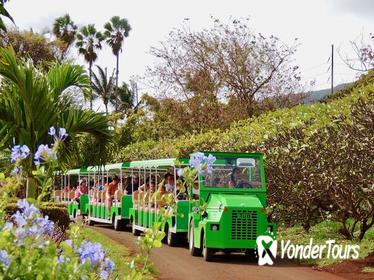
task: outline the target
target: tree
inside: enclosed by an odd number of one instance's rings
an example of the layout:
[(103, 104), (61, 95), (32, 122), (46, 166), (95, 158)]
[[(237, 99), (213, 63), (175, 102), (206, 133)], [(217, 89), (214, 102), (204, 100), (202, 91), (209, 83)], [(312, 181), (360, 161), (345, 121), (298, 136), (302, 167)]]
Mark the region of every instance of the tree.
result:
[(15, 29), (10, 29), (5, 33), (0, 34), (0, 47), (6, 47), (11, 46), (14, 50), (18, 58), (22, 59), (27, 60), (31, 59), (34, 65), (44, 70), (47, 70), (53, 62), (58, 61), (61, 55), (60, 51), (55, 42), (51, 42), (41, 34), (31, 31), (22, 31)]
[(113, 73), (109, 78), (106, 69), (104, 70), (99, 66), (97, 66), (98, 72), (98, 74), (97, 74), (93, 72), (92, 74), (92, 78), (91, 87), (93, 91), (96, 95), (97, 96), (101, 98), (105, 106), (106, 113), (108, 116), (108, 103), (113, 99), (114, 83), (113, 78), (114, 80)]
[[(15, 53), (11, 48), (7, 49), (1, 48), (0, 53), (0, 75), (2, 79), (2, 90), (0, 96), (0, 149), (9, 148), (9, 139), (14, 143), (28, 145), (33, 156), (39, 144), (51, 144), (52, 140), (48, 133), (49, 126), (62, 127), (66, 129), (69, 135), (58, 158), (62, 169), (75, 163), (79, 153), (77, 146), (79, 136), (88, 134), (94, 136), (98, 141), (98, 145), (106, 145), (110, 140), (111, 135), (108, 129), (108, 122), (107, 117), (89, 110), (83, 110), (73, 105), (67, 93), (73, 88), (85, 89), (89, 87), (89, 80), (82, 66), (74, 65), (69, 63), (61, 64), (54, 64), (47, 73), (40, 72), (31, 63), (20, 63)], [(26, 161), (24, 170), (28, 178), (33, 178), (33, 171), (35, 167), (31, 156)]]
[(63, 60), (68, 52), (70, 47), (73, 43), (75, 40), (77, 32), (77, 26), (71, 19), (69, 14), (65, 14), (64, 16), (56, 18), (53, 27), (52, 31), (53, 33), (59, 41), (59, 43), (61, 51), (61, 60)]
[(247, 20), (235, 20), (227, 24), (221, 23), (218, 19), (214, 19), (213, 27), (199, 32), (191, 31), (187, 24), (169, 33), (168, 39), (158, 48), (151, 48), (151, 53), (159, 60), (153, 67), (148, 69), (146, 77), (149, 83), (159, 94), (186, 99), (196, 93), (209, 92), (221, 99), (227, 99), (233, 97), (239, 100), (241, 104), (240, 110), (246, 111), (248, 117), (254, 114), (253, 105), (265, 98), (299, 92), (299, 74), (298, 67), (294, 65), (292, 57), (296, 49), (296, 45), (290, 46), (284, 44), (275, 36), (266, 37), (261, 34), (256, 34), (249, 29)]
[[(94, 24), (89, 24), (89, 25), (82, 27), (80, 31), (77, 35), (77, 40), (76, 45), (78, 48), (79, 53), (83, 55), (85, 60), (89, 65), (89, 70), (90, 84), (92, 81), (92, 64), (97, 60), (97, 55), (96, 50), (101, 49), (102, 47), (101, 43), (104, 39), (102, 34), (96, 30)], [(92, 111), (92, 107), (93, 95), (90, 98), (90, 107)]]
[[(127, 19), (123, 18), (122, 19), (118, 16), (113, 16), (109, 22), (105, 23), (104, 27), (105, 29), (104, 35), (106, 38), (106, 42), (112, 49), (113, 54), (116, 56), (116, 88), (118, 88), (119, 74), (119, 53), (122, 52), (122, 48), (125, 37), (128, 37), (131, 27), (129, 24)], [(117, 104), (115, 107), (117, 108)]]
[(110, 101), (113, 106), (117, 106), (117, 112), (121, 112), (125, 114), (123, 115), (128, 115), (129, 111), (131, 110), (136, 111), (139, 107), (141, 105), (142, 101), (138, 101), (136, 97), (136, 93), (137, 92), (132, 89), (130, 89), (129, 85), (123, 81), (122, 85), (115, 90), (113, 97)]
[(0, 29), (6, 32), (7, 30), (7, 29), (4, 23), (2, 18), (1, 17), (5, 17), (9, 19), (14, 23), (14, 21), (9, 12), (5, 9), (4, 4), (9, 1), (7, 0), (0, 0), (0, 25)]

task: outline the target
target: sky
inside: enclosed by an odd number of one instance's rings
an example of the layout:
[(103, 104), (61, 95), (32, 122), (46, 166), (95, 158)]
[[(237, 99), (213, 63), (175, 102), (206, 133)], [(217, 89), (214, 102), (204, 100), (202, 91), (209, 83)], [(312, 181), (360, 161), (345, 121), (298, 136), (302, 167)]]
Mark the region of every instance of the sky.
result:
[[(231, 18), (250, 18), (251, 28), (255, 31), (268, 35), (272, 34), (278, 37), (285, 43), (292, 43), (294, 38), (298, 38), (300, 44), (295, 56), (295, 61), (300, 67), (304, 83), (308, 86), (310, 81), (315, 81), (314, 89), (329, 88), (329, 58), (331, 54), (331, 44), (335, 44), (335, 84), (352, 81), (358, 75), (346, 66), (340, 56), (353, 55), (348, 41), (356, 39), (361, 33), (367, 35), (374, 30), (374, 1), (370, 0), (236, 0), (227, 1), (217, 0), (190, 0), (186, 1), (176, 0), (138, 0), (134, 1), (122, 0), (65, 0), (61, 1), (53, 0), (12, 0), (5, 5), (19, 28), (40, 31), (52, 26), (54, 19), (68, 12), (78, 26), (94, 23), (99, 30), (114, 15), (127, 18), (132, 28), (129, 37), (125, 39), (124, 48), (120, 58), (120, 80), (128, 82), (131, 77), (143, 75), (146, 67), (154, 64), (154, 58), (148, 53), (151, 46), (159, 46), (160, 42), (165, 40), (169, 32), (183, 23), (184, 19), (188, 17), (193, 29), (198, 30), (208, 27), (211, 23), (211, 15), (225, 21)], [(109, 48), (105, 47), (99, 54), (98, 65), (105, 67), (110, 71), (115, 67), (115, 59)], [(84, 64), (83, 59), (76, 55), (72, 54), (77, 63)], [(148, 90), (141, 86), (140, 91)]]

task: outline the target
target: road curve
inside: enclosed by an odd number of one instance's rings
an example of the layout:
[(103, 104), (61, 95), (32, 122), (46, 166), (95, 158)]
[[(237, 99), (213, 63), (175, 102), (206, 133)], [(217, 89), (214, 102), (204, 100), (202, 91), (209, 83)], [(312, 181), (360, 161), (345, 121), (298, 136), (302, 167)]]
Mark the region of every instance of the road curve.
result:
[[(224, 280), (228, 279), (243, 280), (271, 280), (275, 279), (286, 280), (340, 280), (345, 279), (335, 275), (325, 272), (317, 271), (308, 266), (301, 266), (290, 261), (277, 259), (274, 266), (258, 266), (256, 262), (251, 262), (245, 256), (240, 254), (223, 255), (216, 255), (215, 262), (205, 263), (201, 257), (192, 257), (189, 252), (187, 247), (180, 247), (172, 248), (165, 245), (162, 248), (152, 251), (151, 259), (160, 272), (158, 279), (167, 280), (197, 279), (208, 280)], [(117, 232), (107, 226), (97, 225), (89, 228), (92, 228), (129, 248), (133, 254), (136, 250), (136, 238), (129, 232)]]

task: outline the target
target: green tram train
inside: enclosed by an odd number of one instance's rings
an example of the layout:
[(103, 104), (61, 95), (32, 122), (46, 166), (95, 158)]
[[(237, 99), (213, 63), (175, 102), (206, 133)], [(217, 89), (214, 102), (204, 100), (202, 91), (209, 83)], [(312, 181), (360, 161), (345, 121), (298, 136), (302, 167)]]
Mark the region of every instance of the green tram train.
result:
[[(137, 236), (151, 227), (155, 222), (160, 221), (160, 209), (163, 208), (173, 212), (162, 224), (161, 229), (166, 235), (166, 241), (169, 246), (174, 246), (183, 241), (187, 241), (192, 256), (202, 255), (206, 261), (212, 261), (215, 252), (222, 251), (226, 253), (238, 251), (251, 255), (257, 247), (256, 238), (260, 235), (270, 235), (276, 237), (276, 224), (268, 222), (266, 212), (266, 186), (263, 155), (259, 153), (245, 153), (203, 152), (207, 155), (211, 154), (216, 157), (211, 174), (199, 175), (194, 184), (186, 187), (184, 193), (180, 192), (178, 173), (179, 168), (188, 166), (190, 160), (183, 158), (175, 158), (117, 163), (99, 167), (90, 167), (71, 170), (61, 176), (60, 185), (64, 186), (76, 183), (83, 178), (87, 181), (89, 190), (87, 195), (82, 195), (79, 204), (73, 199), (74, 195), (73, 191), (55, 191), (56, 196), (62, 201), (67, 203), (69, 213), (73, 219), (78, 215), (83, 215), (90, 225), (97, 223), (111, 224), (115, 230), (123, 230), (126, 226), (131, 227), (133, 235)], [(109, 177), (114, 174), (118, 175), (120, 182), (115, 194), (109, 213), (105, 205), (105, 188), (101, 191), (94, 188), (94, 182), (108, 183)], [(168, 190), (163, 194), (174, 200), (173, 206), (177, 209), (170, 209), (158, 195), (153, 195), (159, 185), (165, 185), (165, 176), (167, 176)], [(236, 179), (235, 185), (232, 181), (235, 173)]]

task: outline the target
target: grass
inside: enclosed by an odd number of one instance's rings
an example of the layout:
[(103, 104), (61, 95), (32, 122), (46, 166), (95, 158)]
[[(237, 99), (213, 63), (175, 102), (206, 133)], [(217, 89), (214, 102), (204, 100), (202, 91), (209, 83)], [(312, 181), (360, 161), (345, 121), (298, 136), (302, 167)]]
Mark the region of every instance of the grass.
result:
[[(110, 258), (115, 264), (119, 277), (119, 279), (125, 279), (124, 276), (129, 276), (131, 272), (134, 273), (129, 266), (129, 264), (134, 258), (130, 254), (128, 248), (106, 236), (92, 229), (85, 227), (81, 227), (82, 233), (85, 240), (89, 240), (92, 242), (98, 242), (104, 247)], [(145, 274), (140, 278), (134, 277), (134, 279), (154, 279), (155, 276), (159, 274), (158, 270), (150, 261), (146, 268)], [(136, 258), (137, 265), (141, 265), (143, 261)]]
[[(303, 244), (307, 245), (310, 241), (310, 238), (313, 238), (313, 244), (325, 244), (326, 240), (335, 240), (335, 244), (349, 245), (347, 244), (356, 245), (356, 244), (360, 245), (359, 254), (359, 259), (365, 258), (369, 253), (374, 252), (374, 228), (371, 228), (366, 234), (364, 239), (360, 242), (356, 241), (352, 241), (344, 239), (343, 236), (338, 233), (340, 226), (338, 222), (329, 221), (325, 221), (311, 227), (309, 233), (306, 233), (301, 226), (295, 226), (291, 228), (285, 228), (280, 227), (278, 233), (278, 240), (290, 240), (292, 244)], [(343, 261), (330, 258), (324, 258), (324, 257), (320, 259), (310, 260), (303, 260), (302, 262), (313, 265), (324, 266), (336, 263)], [(280, 243), (278, 242), (278, 243), (280, 247)]]
[(113, 262), (114, 262), (119, 275), (122, 276), (127, 275), (131, 272), (128, 264), (131, 260), (128, 249), (124, 246), (114, 241), (108, 237), (98, 232), (93, 230), (86, 227), (82, 227), (82, 231), (84, 239), (100, 243), (105, 249)]
[(362, 272), (369, 273), (374, 273), (374, 267), (365, 267), (362, 271)]

